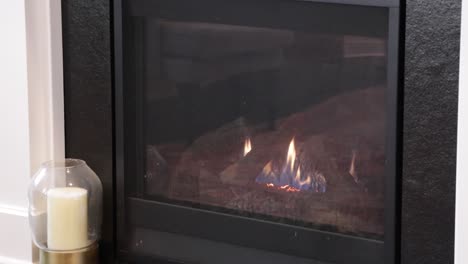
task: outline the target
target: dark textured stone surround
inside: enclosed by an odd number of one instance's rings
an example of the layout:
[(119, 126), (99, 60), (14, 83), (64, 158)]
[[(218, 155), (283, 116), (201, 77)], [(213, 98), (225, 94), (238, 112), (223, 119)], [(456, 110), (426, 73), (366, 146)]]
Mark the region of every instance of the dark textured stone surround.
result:
[(454, 228), (457, 120), (459, 54), (460, 32), (461, 0), (430, 1), (412, 0), (406, 3), (406, 26), (404, 84), (403, 169), (401, 255), (402, 263), (414, 264), (425, 263), (453, 263), (454, 245)]
[[(401, 227), (401, 263), (408, 264), (444, 264), (453, 263), (456, 147), (459, 49), (461, 4), (461, 0), (428, 1), (420, 0), (408, 0), (406, 6), (404, 83), (402, 204)], [(62, 5), (66, 135), (66, 152), (68, 157), (78, 157), (86, 160), (102, 179), (105, 191), (104, 227), (103, 246), (106, 256), (112, 256), (114, 247), (113, 164), (112, 51), (111, 0), (63, 0)]]
[(100, 247), (106, 251), (106, 256), (114, 254), (108, 251), (113, 248), (114, 235), (113, 176), (113, 132), (112, 63), (110, 5), (110, 0), (62, 0), (62, 11), (64, 74), (65, 126), (66, 156), (84, 159), (102, 180), (104, 189), (104, 207), (103, 242)]

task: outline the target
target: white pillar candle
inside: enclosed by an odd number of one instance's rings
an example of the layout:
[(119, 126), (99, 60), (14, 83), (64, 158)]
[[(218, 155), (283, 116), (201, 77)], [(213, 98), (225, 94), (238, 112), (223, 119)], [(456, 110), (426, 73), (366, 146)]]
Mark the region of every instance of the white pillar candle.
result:
[(47, 238), (48, 248), (54, 250), (72, 250), (82, 248), (88, 246), (88, 236), (87, 229), (88, 225), (87, 221), (88, 217), (87, 190), (82, 188), (70, 187), (66, 187), (62, 188), (56, 188), (50, 189), (47, 193)]

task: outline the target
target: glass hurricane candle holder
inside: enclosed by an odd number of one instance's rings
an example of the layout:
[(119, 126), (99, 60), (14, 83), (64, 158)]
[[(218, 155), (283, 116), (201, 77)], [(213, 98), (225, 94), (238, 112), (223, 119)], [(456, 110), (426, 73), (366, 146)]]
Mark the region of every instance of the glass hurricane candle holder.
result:
[(102, 192), (102, 185), (98, 177), (87, 165), (84, 161), (76, 159), (67, 159), (59, 161), (51, 161), (43, 163), (32, 179), (29, 189), (29, 221), (34, 243), (40, 250), (40, 264), (58, 263), (65, 264), (85, 264), (97, 263), (97, 247), (101, 232)]

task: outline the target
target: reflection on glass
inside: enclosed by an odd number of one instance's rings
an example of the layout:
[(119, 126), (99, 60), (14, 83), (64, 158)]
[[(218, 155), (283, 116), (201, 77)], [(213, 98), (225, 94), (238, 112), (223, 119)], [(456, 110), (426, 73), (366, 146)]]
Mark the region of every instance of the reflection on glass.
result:
[(144, 133), (146, 137), (146, 167), (145, 196), (149, 199), (161, 200), (268, 220), (381, 239), (384, 231), (384, 188), (386, 120), (385, 115), (386, 39), (347, 35), (319, 34), (292, 30), (209, 23), (146, 19), (143, 44), (136, 42), (135, 50), (142, 48), (144, 56), (136, 61), (144, 65), (141, 76), (144, 89)]

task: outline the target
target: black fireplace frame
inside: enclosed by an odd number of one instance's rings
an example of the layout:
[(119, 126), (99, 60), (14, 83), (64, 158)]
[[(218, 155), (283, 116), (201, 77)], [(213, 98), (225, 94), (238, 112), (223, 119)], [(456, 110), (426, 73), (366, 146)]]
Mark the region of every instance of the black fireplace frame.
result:
[[(458, 64), (461, 4), (459, 0), (435, 1), (409, 0), (402, 3), (402, 36), (406, 36), (400, 46), (405, 47), (400, 60), (405, 65), (399, 69), (404, 95), (402, 106), (403, 124), (399, 131), (403, 145), (401, 196), (397, 195), (397, 224), (401, 222), (401, 232), (396, 234), (396, 263), (431, 263), (444, 264), (453, 262), (454, 206), (458, 73)], [(114, 19), (111, 13), (116, 4), (108, 0), (63, 0), (62, 5), (65, 104), (66, 156), (84, 158), (102, 179), (104, 187), (104, 236), (101, 244), (103, 263), (117, 263), (120, 255), (116, 246), (116, 221), (120, 216), (118, 211), (114, 210), (118, 203), (115, 174), (120, 168), (116, 165), (121, 157), (115, 156), (114, 133), (113, 73), (112, 39)], [(362, 1), (362, 3), (380, 2), (376, 0)], [(343, 0), (329, 0), (337, 2), (352, 2)], [(137, 263), (146, 263), (144, 258)]]
[[(114, 0), (114, 64), (115, 132), (116, 177), (117, 243), (127, 240), (128, 233), (125, 232), (125, 225), (130, 222), (133, 226), (234, 244), (242, 246), (281, 253), (333, 263), (390, 264), (395, 263), (396, 253), (397, 216), (396, 205), (397, 199), (400, 195), (397, 186), (401, 174), (400, 163), (401, 156), (400, 141), (398, 130), (402, 121), (400, 105), (398, 102), (402, 100), (398, 75), (399, 64), (400, 22), (400, 12), (399, 1), (393, 0), (370, 1), (366, 0), (320, 0), (300, 1), (296, 0), (270, 1), (241, 1), (231, 4), (216, 4), (216, 0), (210, 1), (210, 5), (200, 6), (193, 1), (137, 0), (123, 7), (132, 15), (145, 16), (154, 16), (161, 12), (170, 17), (179, 12), (184, 13), (184, 19), (199, 21), (219, 21), (223, 18), (230, 23), (243, 9), (252, 8), (258, 12), (266, 7), (276, 10), (280, 9), (282, 3), (296, 2), (305, 5), (314, 5), (316, 14), (311, 14), (308, 22), (312, 24), (327, 24), (326, 19), (347, 16), (346, 20), (353, 21), (353, 26), (345, 25), (345, 32), (354, 32), (371, 35), (380, 31), (368, 26), (367, 19), (373, 13), (365, 13), (377, 7), (388, 12), (387, 23), (388, 27), (387, 38), (387, 108), (386, 165), (385, 234), (384, 241), (376, 240), (271, 222), (160, 202), (142, 199), (140, 194), (133, 198), (125, 198), (125, 155), (130, 156), (135, 160), (142, 160), (141, 153), (144, 148), (136, 139), (135, 146), (125, 149), (124, 105), (123, 50), (122, 0)], [(143, 176), (144, 162), (140, 162), (130, 173)], [(250, 12), (242, 18), (250, 23), (259, 21)], [(273, 14), (262, 13), (270, 23), (277, 23)], [(343, 8), (350, 9), (355, 12), (342, 12)], [(128, 258), (128, 254), (124, 252), (123, 257)], [(340, 254), (336, 254), (336, 249), (341, 250)], [(144, 126), (136, 122), (137, 127)], [(206, 228), (197, 228), (202, 224)], [(186, 6), (184, 10), (180, 11), (182, 6)], [(371, 31), (362, 32), (364, 28)]]

